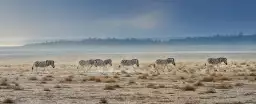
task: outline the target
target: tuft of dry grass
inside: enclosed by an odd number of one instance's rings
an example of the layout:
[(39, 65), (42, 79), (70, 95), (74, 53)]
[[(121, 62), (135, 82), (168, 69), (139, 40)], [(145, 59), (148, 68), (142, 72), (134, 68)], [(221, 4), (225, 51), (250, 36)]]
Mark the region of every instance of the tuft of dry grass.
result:
[(150, 88), (157, 89), (159, 87), (157, 85), (153, 83), (150, 83), (145, 87)]
[(106, 86), (105, 84), (104, 90), (115, 90), (117, 87), (116, 86), (107, 84)]
[(129, 74), (125, 74), (124, 77), (131, 77), (131, 75)]
[(190, 78), (191, 79), (187, 79), (186, 82), (190, 83), (194, 83), (196, 81), (194, 80)]
[(19, 80), (19, 77), (15, 77), (15, 80)]
[(119, 79), (120, 77), (118, 75), (114, 75), (113, 78)]
[(216, 81), (228, 81), (232, 80), (232, 79), (226, 76), (219, 76), (221, 77), (217, 77), (213, 80)]
[(178, 77), (182, 80), (183, 80), (187, 79), (183, 76)]
[(215, 73), (215, 72), (209, 75), (213, 77), (219, 77), (224, 75), (220, 73)]
[(96, 76), (94, 81), (97, 82), (102, 82), (101, 78), (97, 77)]
[(182, 87), (179, 87), (184, 91), (195, 91), (197, 89), (192, 85), (187, 85), (189, 84), (186, 85)]
[(2, 78), (0, 82), (0, 86), (9, 86), (9, 84), (7, 78)]
[(135, 84), (137, 83), (133, 80), (129, 80), (128, 84), (131, 85), (131, 84)]
[(256, 76), (256, 73), (250, 73), (249, 76)]
[(246, 68), (252, 72), (256, 72), (256, 68), (252, 67), (250, 67)]
[(220, 83), (222, 84), (218, 84), (214, 86), (216, 89), (230, 89), (234, 87), (230, 84), (228, 83)]
[(61, 85), (55, 85), (54, 88), (61, 88)]
[(117, 81), (113, 78), (108, 78), (103, 81), (106, 83), (113, 83)]
[(247, 76), (247, 74), (245, 73), (240, 73), (242, 72), (235, 74), (238, 76)]
[(243, 83), (236, 83), (235, 86), (243, 86), (245, 84)]
[(241, 65), (246, 65), (246, 62), (242, 62), (242, 63), (239, 64)]
[(203, 77), (204, 78), (200, 81), (207, 82), (211, 82), (215, 79), (211, 76), (207, 76)]
[(207, 88), (205, 92), (206, 93), (216, 93), (216, 90), (213, 88)]
[(43, 91), (52, 91), (48, 88), (44, 88)]
[(138, 79), (147, 79), (148, 78), (148, 74), (145, 74), (138, 76)]
[(19, 83), (13, 82), (14, 84), (14, 86), (11, 86), (12, 89), (17, 90), (23, 90), (25, 89), (18, 84)]
[(40, 84), (46, 84), (48, 82), (45, 81), (41, 81)]
[(205, 85), (201, 82), (203, 81), (198, 80), (200, 81), (197, 81), (192, 85), (197, 86), (203, 86)]
[(248, 77), (248, 81), (254, 82), (256, 79), (256, 77), (250, 76)]
[(101, 98), (99, 103), (102, 104), (108, 104), (108, 102), (105, 98)]
[(167, 87), (163, 84), (159, 84), (158, 87), (161, 88), (165, 88)]
[(53, 80), (52, 77), (48, 77), (46, 76), (41, 79), (43, 81), (52, 81)]
[(117, 84), (113, 85), (115, 88), (121, 88), (121, 86)]
[(95, 81), (96, 79), (96, 77), (94, 76), (90, 76), (88, 80), (91, 81)]
[(89, 78), (85, 77), (81, 80), (84, 82), (88, 81), (88, 79)]
[(74, 76), (70, 75), (71, 76), (66, 77), (64, 80), (68, 82), (69, 82), (73, 81)]
[(7, 98), (3, 100), (3, 103), (15, 103), (15, 101), (14, 100), (10, 98)]
[(38, 80), (38, 78), (34, 76), (30, 77), (29, 76), (29, 80), (36, 81), (34, 80)]
[(176, 89), (180, 89), (180, 86), (176, 85), (174, 85), (170, 88)]
[(128, 74), (126, 71), (122, 70), (121, 73), (124, 74)]
[(46, 75), (45, 77), (51, 78), (55, 78), (51, 75)]

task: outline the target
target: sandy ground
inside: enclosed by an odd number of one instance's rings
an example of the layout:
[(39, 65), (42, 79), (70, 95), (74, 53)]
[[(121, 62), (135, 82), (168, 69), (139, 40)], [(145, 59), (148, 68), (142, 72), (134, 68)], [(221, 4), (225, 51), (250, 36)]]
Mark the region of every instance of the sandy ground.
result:
[[(13, 102), (17, 104), (99, 104), (103, 103), (116, 104), (256, 104), (256, 62), (250, 61), (238, 62), (231, 62), (227, 65), (214, 66), (210, 65), (205, 66), (203, 62), (177, 62), (176, 66), (169, 65), (169, 69), (164, 70), (160, 65), (156, 68), (160, 70), (160, 75), (156, 74), (154, 68), (147, 66), (152, 63), (142, 63), (139, 68), (128, 67), (122, 68), (117, 68), (118, 64), (116, 62), (112, 67), (104, 68), (93, 68), (85, 74), (85, 69), (76, 69), (76, 64), (56, 64), (56, 68), (46, 68), (46, 70), (39, 68), (38, 70), (31, 71), (31, 64), (0, 64), (0, 75), (1, 79), (0, 86), (0, 99), (1, 103), (6, 102)], [(102, 69), (103, 69), (105, 74), (98, 73)], [(111, 73), (114, 69), (115, 73)]]

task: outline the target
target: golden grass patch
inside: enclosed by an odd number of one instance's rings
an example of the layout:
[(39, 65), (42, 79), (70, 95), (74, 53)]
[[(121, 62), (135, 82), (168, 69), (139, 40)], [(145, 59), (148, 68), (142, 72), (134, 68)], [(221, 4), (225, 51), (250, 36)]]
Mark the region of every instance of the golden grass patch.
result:
[(179, 88), (182, 90), (185, 91), (195, 91), (196, 89), (197, 88), (192, 85), (187, 84), (184, 86)]
[(28, 79), (33, 81), (38, 80), (38, 78), (34, 76), (30, 77)]
[(192, 85), (197, 86), (204, 86), (204, 83), (203, 85), (202, 81), (199, 80), (197, 81)]
[(222, 83), (214, 85), (214, 88), (219, 89), (232, 89), (233, 88), (232, 84), (226, 83)]
[(210, 76), (207, 76), (203, 77), (204, 78), (200, 81), (206, 82), (210, 82), (214, 81), (214, 77)]
[(10, 98), (7, 98), (3, 100), (3, 103), (15, 103), (15, 101), (14, 100)]

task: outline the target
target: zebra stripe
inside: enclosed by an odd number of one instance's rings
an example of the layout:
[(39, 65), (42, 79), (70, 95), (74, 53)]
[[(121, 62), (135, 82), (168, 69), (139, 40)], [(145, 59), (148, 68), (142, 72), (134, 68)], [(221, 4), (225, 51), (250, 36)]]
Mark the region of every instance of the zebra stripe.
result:
[(95, 60), (91, 59), (89, 60), (81, 60), (80, 59), (79, 64), (77, 68), (78, 70), (79, 66), (85, 67), (83, 66), (90, 66), (90, 67), (95, 64), (94, 63)]
[(95, 59), (94, 62), (94, 66), (97, 67), (101, 67), (105, 66), (105, 64), (103, 60), (101, 59)]
[(110, 59), (106, 59), (105, 61), (104, 59), (104, 64), (107, 65), (113, 66), (112, 65), (112, 60)]
[(165, 65), (165, 66), (171, 63), (172, 64), (175, 66), (176, 64), (175, 63), (175, 59), (173, 58), (168, 58), (166, 59), (157, 59), (155, 62), (156, 65)]
[(223, 61), (227, 66), (227, 58), (221, 57), (217, 58), (208, 58), (207, 62), (210, 64), (221, 64)]
[(120, 68), (122, 66), (130, 66), (137, 65), (135, 66), (139, 67), (139, 60), (137, 59), (133, 59), (131, 60), (121, 60), (119, 67)]
[(46, 68), (44, 67), (53, 66), (51, 67), (55, 68), (54, 61), (52, 60), (48, 60), (44, 61), (35, 61), (32, 67), (32, 71), (34, 68), (34, 67), (39, 68), (37, 67), (42, 67)]

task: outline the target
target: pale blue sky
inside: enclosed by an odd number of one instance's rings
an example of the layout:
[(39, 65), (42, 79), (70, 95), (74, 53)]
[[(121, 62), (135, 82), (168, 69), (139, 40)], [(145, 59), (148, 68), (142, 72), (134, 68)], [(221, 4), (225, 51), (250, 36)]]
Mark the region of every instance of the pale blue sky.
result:
[(172, 38), (192, 36), (208, 36), (218, 34), (236, 34), (243, 31), (246, 34), (252, 34), (256, 33), (256, 16), (255, 12), (256, 8), (256, 0), (0, 0), (0, 35), (3, 39), (0, 39), (0, 45), (14, 45), (25, 44), (30, 42), (50, 40), (67, 39), (81, 39), (91, 37), (105, 38), (109, 37), (124, 38), (134, 37), (135, 38)]

